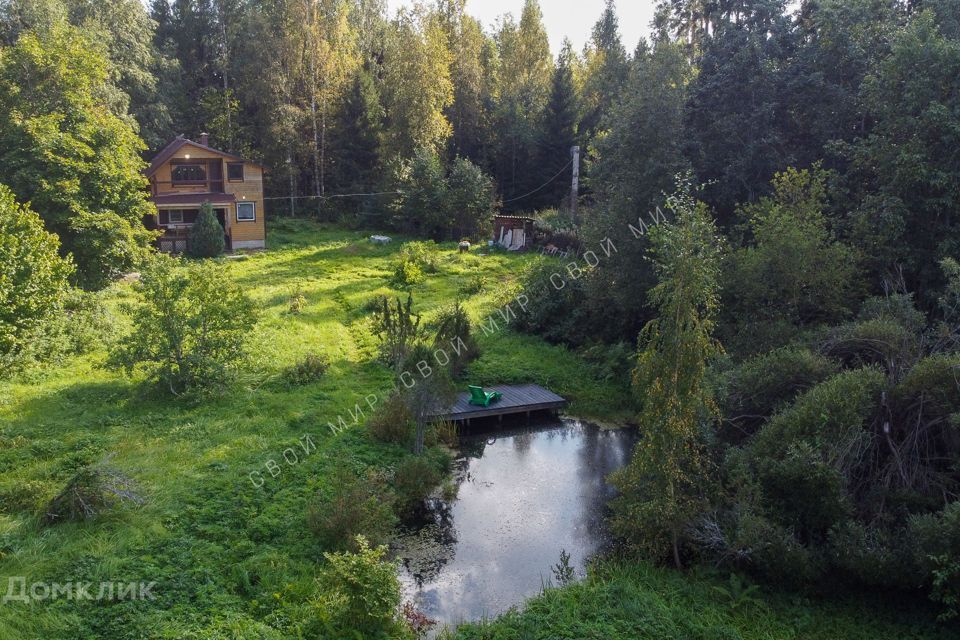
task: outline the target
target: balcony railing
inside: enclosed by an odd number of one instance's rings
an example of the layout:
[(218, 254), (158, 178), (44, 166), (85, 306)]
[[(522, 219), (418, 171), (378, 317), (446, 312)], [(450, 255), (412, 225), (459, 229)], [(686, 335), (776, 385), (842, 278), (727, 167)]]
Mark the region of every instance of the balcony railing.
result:
[[(152, 195), (156, 195), (183, 192), (179, 190), (188, 190), (187, 192), (198, 190), (210, 193), (225, 193), (224, 186), (226, 182), (222, 179), (209, 180), (181, 181), (163, 181), (155, 180), (151, 181), (151, 191)], [(172, 188), (167, 189), (163, 189), (160, 185), (168, 185)]]

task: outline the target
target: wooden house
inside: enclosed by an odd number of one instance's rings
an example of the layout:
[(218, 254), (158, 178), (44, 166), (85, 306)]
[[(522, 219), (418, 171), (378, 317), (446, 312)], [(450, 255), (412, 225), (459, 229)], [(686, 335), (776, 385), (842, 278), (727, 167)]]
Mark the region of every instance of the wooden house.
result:
[(146, 222), (148, 226), (165, 232), (158, 240), (159, 249), (177, 254), (185, 250), (189, 229), (195, 221), (202, 205), (207, 202), (211, 204), (224, 230), (227, 250), (265, 248), (265, 229), (263, 191), (264, 167), (235, 155), (209, 147), (207, 134), (202, 134), (198, 142), (179, 136), (164, 148), (152, 161), (146, 172), (151, 191), (151, 199), (157, 207), (158, 214)]

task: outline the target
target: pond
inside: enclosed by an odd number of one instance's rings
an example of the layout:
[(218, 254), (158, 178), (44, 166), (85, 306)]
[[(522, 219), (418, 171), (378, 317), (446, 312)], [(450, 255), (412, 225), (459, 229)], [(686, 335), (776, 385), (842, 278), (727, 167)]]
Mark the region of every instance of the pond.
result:
[(406, 598), (441, 625), (492, 617), (540, 592), (544, 584), (553, 580), (552, 568), (558, 564), (563, 549), (580, 577), (589, 558), (603, 548), (608, 538), (605, 527), (606, 505), (614, 490), (606, 483), (606, 476), (627, 462), (635, 440), (635, 430), (606, 430), (575, 419), (555, 419), (549, 423), (527, 428), (463, 437), (455, 472), (456, 497), (433, 500), (423, 521), (399, 537), (394, 551), (401, 564), (400, 574)]

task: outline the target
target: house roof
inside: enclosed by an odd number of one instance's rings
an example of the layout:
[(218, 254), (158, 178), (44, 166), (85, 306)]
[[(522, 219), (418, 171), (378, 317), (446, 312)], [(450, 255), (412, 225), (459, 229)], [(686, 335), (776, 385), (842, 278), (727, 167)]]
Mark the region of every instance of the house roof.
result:
[(231, 153), (225, 152), (186, 138), (180, 135), (172, 141), (155, 156), (146, 170), (144, 174), (148, 177), (152, 176), (160, 167), (168, 161), (184, 146), (189, 144), (203, 150), (218, 154), (230, 160), (241, 161), (264, 168), (260, 164), (246, 159)]
[(206, 202), (213, 204), (227, 204), (236, 202), (235, 194), (223, 193), (195, 192), (197, 193), (179, 193), (156, 195), (151, 197), (151, 201), (157, 206), (170, 205), (182, 205), (189, 204), (200, 205)]

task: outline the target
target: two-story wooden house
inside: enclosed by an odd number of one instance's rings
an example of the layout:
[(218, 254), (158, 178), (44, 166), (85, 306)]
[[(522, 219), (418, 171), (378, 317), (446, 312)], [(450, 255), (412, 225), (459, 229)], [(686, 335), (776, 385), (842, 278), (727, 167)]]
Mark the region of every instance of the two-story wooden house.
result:
[(154, 158), (146, 172), (150, 184), (151, 198), (158, 210), (158, 215), (147, 225), (164, 232), (157, 242), (162, 251), (178, 253), (185, 251), (189, 229), (196, 219), (201, 206), (207, 202), (211, 204), (225, 232), (226, 247), (230, 250), (264, 248), (266, 235), (263, 205), (263, 177), (264, 169), (261, 165), (210, 147), (207, 134), (202, 134), (198, 143), (180, 136), (170, 143)]

